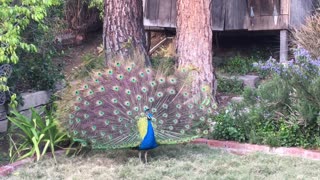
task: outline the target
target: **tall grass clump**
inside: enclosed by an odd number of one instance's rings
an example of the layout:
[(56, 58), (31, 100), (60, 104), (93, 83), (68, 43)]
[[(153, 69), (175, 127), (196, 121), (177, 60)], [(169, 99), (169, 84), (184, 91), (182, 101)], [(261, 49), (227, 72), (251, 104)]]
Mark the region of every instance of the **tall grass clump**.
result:
[[(304, 25), (295, 30), (293, 34), (295, 42), (300, 45), (308, 51), (311, 55), (315, 57), (319, 57), (320, 55), (320, 9), (319, 9), (315, 11), (315, 13), (311, 16), (307, 17), (307, 18)], [(319, 3), (320, 5), (320, 0)]]

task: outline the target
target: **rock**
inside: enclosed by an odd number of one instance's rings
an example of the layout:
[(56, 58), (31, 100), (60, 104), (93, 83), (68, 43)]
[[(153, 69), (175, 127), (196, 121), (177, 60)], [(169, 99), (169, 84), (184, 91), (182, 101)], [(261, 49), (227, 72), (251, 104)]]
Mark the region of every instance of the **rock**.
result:
[(42, 105), (44, 105), (48, 103), (50, 99), (50, 93), (46, 91), (37, 91), (39, 92), (29, 93), (23, 93), (21, 94), (23, 99), (24, 99), (24, 104), (23, 106), (19, 106), (18, 109), (20, 111), (32, 108), (32, 107), (36, 107)]
[(256, 88), (256, 86), (260, 79), (259, 76), (253, 75), (245, 75), (243, 76), (239, 76), (238, 79), (243, 81), (244, 85), (251, 88)]
[(243, 101), (245, 99), (243, 97), (239, 96), (237, 97), (233, 97), (231, 98), (231, 102), (233, 102), (238, 103)]
[(8, 120), (6, 119), (2, 120), (0, 120), (0, 133), (6, 132), (7, 130)]
[(7, 130), (8, 121), (7, 118), (7, 114), (4, 106), (2, 106), (4, 105), (0, 106), (0, 133), (8, 131)]

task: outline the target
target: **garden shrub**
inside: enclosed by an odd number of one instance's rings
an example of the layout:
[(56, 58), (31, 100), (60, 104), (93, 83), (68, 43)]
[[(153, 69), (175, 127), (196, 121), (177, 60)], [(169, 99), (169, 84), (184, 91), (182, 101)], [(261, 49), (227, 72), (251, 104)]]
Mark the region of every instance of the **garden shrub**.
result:
[(268, 70), (273, 72), (272, 79), (261, 85), (256, 89), (245, 89), (243, 94), (244, 100), (242, 103), (230, 105), (226, 111), (218, 116), (213, 135), (214, 138), (240, 141), (263, 144), (268, 144), (272, 146), (291, 146), (314, 147), (319, 147), (320, 129), (320, 59), (314, 59), (304, 48), (300, 48), (294, 51), (295, 59), (286, 64), (283, 64), (270, 60), (260, 65), (262, 69)]
[(64, 77), (62, 73), (63, 64), (62, 60), (58, 60), (57, 56), (61, 55), (60, 47), (54, 43), (54, 38), (60, 29), (62, 29), (64, 24), (62, 18), (62, 13), (63, 5), (60, 5), (47, 9), (47, 15), (42, 21), (41, 26), (34, 22), (30, 22), (21, 35), (25, 42), (34, 46), (37, 47), (37, 51), (24, 51), (21, 49), (17, 49), (17, 54), (20, 60), (18, 63), (13, 65), (13, 72), (11, 77), (9, 80), (8, 85), (11, 91), (16, 92), (31, 90), (49, 90), (55, 88), (55, 83), (60, 80)]

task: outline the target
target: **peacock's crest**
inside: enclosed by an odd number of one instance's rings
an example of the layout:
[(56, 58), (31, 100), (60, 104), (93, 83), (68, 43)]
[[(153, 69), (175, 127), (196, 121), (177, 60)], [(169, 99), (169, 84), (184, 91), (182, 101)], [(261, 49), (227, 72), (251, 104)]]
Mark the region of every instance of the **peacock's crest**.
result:
[[(63, 126), (69, 131), (76, 141), (79, 141), (85, 144), (89, 143), (93, 148), (102, 149), (107, 149), (131, 147), (135, 147), (140, 144), (146, 132), (146, 111), (152, 113), (151, 119), (157, 144), (171, 144), (189, 141), (200, 136), (203, 133), (209, 133), (201, 127), (208, 122), (213, 121), (206, 116), (214, 111), (208, 98), (194, 98), (189, 87), (190, 78), (187, 70), (183, 69), (173, 75), (166, 76), (160, 71), (147, 68), (141, 63), (125, 62), (126, 63), (115, 62), (109, 65), (107, 69), (100, 71), (92, 72), (89, 78), (84, 79), (71, 83), (69, 88), (64, 91), (58, 106)], [(202, 91), (207, 91), (206, 86)]]

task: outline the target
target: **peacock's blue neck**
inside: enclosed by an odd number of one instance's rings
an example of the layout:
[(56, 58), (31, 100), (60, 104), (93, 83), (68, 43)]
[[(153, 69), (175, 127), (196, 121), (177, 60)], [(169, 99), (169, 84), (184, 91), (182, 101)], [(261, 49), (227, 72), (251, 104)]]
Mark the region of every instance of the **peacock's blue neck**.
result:
[(138, 149), (141, 150), (147, 150), (155, 148), (158, 146), (156, 142), (156, 141), (153, 128), (152, 125), (151, 120), (148, 120), (147, 134), (146, 135), (143, 139)]

